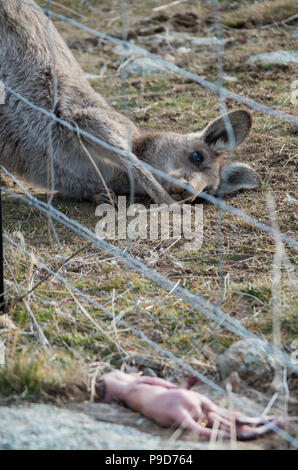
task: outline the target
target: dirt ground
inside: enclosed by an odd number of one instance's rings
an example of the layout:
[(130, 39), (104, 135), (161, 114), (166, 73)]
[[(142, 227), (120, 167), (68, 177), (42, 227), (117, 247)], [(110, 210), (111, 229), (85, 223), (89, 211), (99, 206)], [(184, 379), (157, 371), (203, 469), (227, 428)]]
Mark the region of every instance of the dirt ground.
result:
[[(264, 2), (218, 2), (218, 10), (204, 2), (189, 1), (157, 11), (153, 9), (168, 2), (149, 0), (138, 2), (127, 1), (125, 12), (117, 0), (65, 0), (62, 6), (52, 1), (53, 10), (98, 31), (120, 38), (127, 35), (130, 40), (169, 61), (214, 83), (219, 75), (234, 77), (235, 81), (223, 82), (227, 89), (278, 110), (295, 115), (298, 108), (291, 101), (291, 83), (297, 79), (297, 64), (276, 65), (249, 62), (249, 55), (280, 50), (297, 50), (297, 7), (294, 1), (276, 0)], [(1, 338), (5, 340), (8, 366), (0, 370), (0, 389), (4, 396), (60, 402), (78, 399), (78, 394), (72, 386), (74, 372), (89, 368), (91, 364), (104, 363), (114, 367), (139, 367), (129, 361), (136, 354), (153, 359), (158, 374), (180, 382), (186, 375), (173, 361), (163, 358), (126, 328), (114, 325), (108, 316), (51, 276), (26, 297), (30, 310), (50, 345), (50, 352), (44, 351), (24, 303), (17, 300), (48, 274), (20, 251), (5, 242), (5, 270), (8, 317), (0, 320)], [(61, 224), (54, 223), (59, 245), (50, 227), (48, 217), (34, 208), (4, 193), (3, 206), (5, 234), (39, 259), (52, 270), (61, 273), (67, 281), (133, 327), (140, 329), (152, 340), (219, 384), (223, 385), (216, 369), (216, 358), (238, 339), (235, 334), (207, 319), (201, 312), (124, 265), (121, 260), (93, 246)], [(216, 305), (252, 332), (272, 342), (273, 306), (276, 299), (272, 278), (275, 244), (273, 238), (231, 213), (224, 212), (219, 223), (217, 207), (204, 202), (204, 241), (200, 250), (186, 251), (182, 242), (170, 238), (157, 241), (112, 242), (172, 281)], [(172, 73), (120, 78), (119, 67), (123, 59), (113, 44), (96, 38), (89, 33), (60, 20), (54, 22), (85, 72), (97, 76), (90, 82), (118, 110), (128, 114), (141, 128), (173, 130), (184, 132), (199, 130), (220, 114), (219, 97), (190, 80)], [(253, 128), (250, 136), (237, 152), (237, 160), (249, 163), (263, 179), (258, 190), (240, 192), (227, 198), (226, 202), (270, 226), (267, 198), (269, 190), (274, 198), (281, 232), (295, 239), (297, 227), (297, 126), (255, 111)], [(295, 275), (296, 251), (285, 244), (287, 262), (282, 265), (280, 285), (280, 332), (283, 350), (291, 354), (293, 341), (297, 338), (297, 287)], [(97, 222), (95, 203), (66, 200), (56, 195), (53, 201), (54, 207), (93, 231)], [(194, 37), (224, 35), (223, 71), (218, 70), (218, 53), (221, 49), (216, 46), (195, 46), (189, 40), (182, 44), (164, 39), (156, 40), (157, 35), (170, 36), (178, 32)], [(269, 383), (265, 383), (257, 390), (242, 383), (241, 394), (264, 408), (273, 394)], [(289, 372), (290, 414), (297, 414), (297, 378)], [(284, 440), (276, 436), (257, 443), (259, 448), (285, 448)], [(22, 192), (9, 178), (2, 176), (2, 185), (18, 193)], [(26, 185), (41, 201), (47, 201), (48, 194)], [(227, 111), (244, 107), (228, 98), (226, 102)], [(63, 272), (61, 268), (62, 252), (65, 259), (73, 255)], [(221, 21), (220, 32), (214, 20), (217, 14)], [(149, 205), (147, 197), (139, 202)], [(179, 47), (186, 47), (187, 51), (179, 52)]]

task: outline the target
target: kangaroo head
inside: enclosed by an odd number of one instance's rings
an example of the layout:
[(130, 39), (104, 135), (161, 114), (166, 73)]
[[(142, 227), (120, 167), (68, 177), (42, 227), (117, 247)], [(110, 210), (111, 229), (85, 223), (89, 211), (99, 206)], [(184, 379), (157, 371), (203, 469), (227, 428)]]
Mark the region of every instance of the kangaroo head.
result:
[[(222, 197), (226, 194), (244, 188), (248, 189), (258, 187), (260, 179), (249, 166), (238, 162), (230, 163), (224, 158), (225, 154), (242, 143), (249, 133), (252, 125), (252, 114), (245, 110), (237, 110), (220, 117), (208, 124), (206, 128), (201, 131), (182, 135), (177, 133), (169, 132), (145, 135), (136, 143), (134, 152), (142, 159), (148, 162), (154, 167), (190, 186), (196, 190), (197, 194), (204, 191)], [(181, 186), (157, 177), (162, 183), (167, 192), (171, 194), (175, 199), (186, 199), (193, 200), (196, 196), (184, 190)], [(228, 136), (232, 136), (231, 143)]]

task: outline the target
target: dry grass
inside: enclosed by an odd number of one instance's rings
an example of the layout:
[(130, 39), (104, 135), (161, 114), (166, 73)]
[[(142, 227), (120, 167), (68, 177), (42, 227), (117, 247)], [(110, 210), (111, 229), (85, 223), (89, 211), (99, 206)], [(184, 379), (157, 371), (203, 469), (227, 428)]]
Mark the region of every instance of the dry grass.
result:
[(7, 354), (5, 365), (0, 368), (0, 385), (1, 395), (0, 404), (7, 403), (22, 399), (21, 400), (55, 402), (53, 403), (60, 404), (75, 400), (80, 401), (88, 398), (88, 380), (85, 371), (80, 363), (72, 358), (58, 353), (44, 354), (24, 349), (18, 354)]
[(236, 10), (232, 15), (229, 13), (223, 14), (223, 20), (225, 25), (236, 28), (251, 28), (268, 25), (274, 25), (278, 24), (282, 21), (292, 17), (292, 16), (297, 15), (297, 6), (292, 0), (270, 0), (268, 1), (254, 2), (250, 5), (246, 5)]

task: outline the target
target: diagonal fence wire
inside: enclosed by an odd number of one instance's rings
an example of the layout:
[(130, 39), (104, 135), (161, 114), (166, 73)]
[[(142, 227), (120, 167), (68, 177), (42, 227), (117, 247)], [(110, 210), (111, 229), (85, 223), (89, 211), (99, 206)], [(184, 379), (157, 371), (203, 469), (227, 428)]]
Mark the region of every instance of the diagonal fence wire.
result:
[[(226, 314), (219, 308), (210, 303), (197, 294), (193, 294), (189, 290), (177, 285), (160, 274), (156, 271), (151, 269), (128, 253), (100, 238), (86, 227), (75, 221), (69, 218), (63, 213), (59, 211), (52, 206), (45, 203), (32, 196), (18, 181), (15, 177), (2, 167), (3, 171), (23, 190), (27, 197), (21, 195), (13, 192), (6, 188), (2, 188), (4, 192), (38, 209), (46, 214), (50, 212), (51, 216), (59, 222), (84, 238), (91, 242), (97, 247), (115, 256), (120, 257), (125, 264), (146, 277), (146, 278), (180, 298), (212, 320), (223, 326), (241, 338), (249, 338), (258, 339), (260, 338), (248, 330), (235, 319)], [(291, 362), (286, 354), (274, 349), (271, 345), (263, 340), (262, 346), (271, 354), (276, 355), (285, 364), (294, 371), (298, 371), (298, 365)]]
[[(185, 370), (194, 375), (200, 380), (214, 390), (222, 395), (226, 395), (226, 390), (221, 387), (188, 364), (170, 352), (160, 346), (149, 338), (140, 330), (131, 326), (123, 320), (119, 318), (118, 323), (122, 326), (130, 331), (162, 355), (174, 361), (174, 362)], [(99, 309), (114, 321), (115, 319), (114, 315), (107, 309), (67, 281), (65, 278), (49, 268), (44, 263), (40, 262), (34, 255), (34, 262), (38, 264), (43, 269), (49, 273), (81, 297), (91, 304)], [(275, 426), (273, 430), (289, 443), (298, 449), (298, 441), (282, 429)], [(258, 412), (237, 397), (233, 397), (236, 404), (243, 410), (251, 415), (256, 416)], [(21, 250), (24, 254), (30, 258), (32, 258), (32, 254), (31, 254), (21, 246), (5, 235), (4, 238), (14, 247)]]
[[(239, 95), (209, 81), (174, 64), (163, 59), (157, 55), (151, 53), (147, 50), (130, 42), (119, 39), (88, 27), (68, 17), (49, 11), (48, 15), (52, 17), (68, 23), (93, 35), (101, 39), (112, 43), (116, 45), (121, 45), (129, 51), (132, 51), (143, 56), (151, 58), (153, 60), (162, 67), (193, 81), (215, 93), (220, 94), (225, 98), (229, 98), (237, 102), (245, 105), (256, 111), (268, 114), (277, 119), (283, 120), (298, 125), (298, 117), (292, 115), (275, 109), (257, 102), (249, 98)], [(45, 13), (45, 9), (33, 4), (29, 3), (24, 0), (17, 0), (20, 2)]]
[[(242, 338), (258, 338), (237, 321), (226, 314), (219, 308), (197, 295), (193, 294), (189, 291), (174, 284), (166, 278), (116, 247), (100, 239), (92, 232), (80, 224), (68, 218), (62, 213), (51, 207), (53, 191), (52, 190), (50, 201), (46, 204), (36, 199), (27, 191), (18, 182), (7, 170), (3, 169), (8, 176), (13, 179), (27, 196), (26, 198), (4, 188), (3, 191), (42, 211), (48, 215), (50, 220), (54, 219), (85, 238), (96, 246), (108, 252), (121, 258), (123, 262), (161, 287), (173, 293), (209, 318)], [(74, 20), (50, 11), (51, 0), (47, 0), (47, 8), (43, 9), (34, 4), (20, 0), (19, 1), (36, 9), (44, 11), (48, 18), (52, 17), (67, 22), (104, 40), (116, 44), (121, 44), (126, 49), (151, 58), (162, 67), (191, 80), (219, 95), (222, 103), (228, 98), (274, 117), (298, 125), (298, 118), (291, 115), (261, 104), (231, 92), (175, 65), (166, 61), (142, 48), (131, 43), (126, 40), (121, 40), (94, 30)], [(109, 150), (116, 152), (128, 159), (128, 163), (132, 158), (130, 154), (114, 147), (81, 129), (75, 128), (66, 121), (58, 118), (54, 113), (55, 107), (50, 112), (35, 105), (5, 84), (6, 90), (32, 108), (48, 117), (50, 121), (49, 126), (49, 132), (55, 122), (56, 122)], [(221, 211), (226, 210), (240, 217), (250, 224), (274, 237), (275, 233), (274, 228), (254, 219), (243, 212), (208, 194), (201, 194), (202, 198), (207, 200), (217, 206)], [(167, 357), (175, 358), (175, 362), (179, 364), (216, 390), (220, 392), (220, 387), (199, 373), (169, 352), (162, 349), (143, 334), (140, 330), (130, 327), (122, 320), (118, 320), (119, 324), (125, 325), (138, 336)], [(275, 355), (288, 367), (297, 372), (298, 367), (290, 361), (287, 355), (273, 347), (263, 340), (263, 345), (267, 352)], [(148, 168), (151, 172), (182, 186), (191, 193), (197, 194), (191, 187), (171, 177), (143, 162), (144, 166)], [(284, 234), (280, 234), (280, 239), (295, 249), (298, 249), (298, 242)], [(228, 121), (226, 125), (229, 141), (233, 141), (233, 135)], [(293, 438), (285, 433), (283, 437), (294, 445), (298, 444)], [(96, 306), (102, 309), (111, 317), (110, 312), (96, 302)], [(53, 150), (50, 142), (50, 157), (52, 166)], [(16, 246), (15, 242), (5, 236), (8, 242)], [(58, 275), (45, 267), (46, 270), (57, 277)], [(79, 295), (87, 297), (81, 291), (77, 290)], [(63, 277), (59, 276), (61, 282), (67, 282)], [(70, 283), (69, 288), (75, 289)], [(222, 388), (220, 393), (226, 393)], [(59, 240), (55, 237), (57, 242), (59, 247)], [(88, 301), (94, 302), (90, 297)], [(277, 429), (280, 434), (284, 432)]]
[[(29, 100), (18, 93), (6, 84), (4, 89), (19, 99), (33, 109), (43, 114), (72, 131), (76, 132), (95, 143), (112, 152), (115, 152), (127, 159), (128, 162), (133, 160), (130, 154), (118, 148), (113, 146), (78, 127), (75, 127), (66, 121), (58, 117), (54, 114), (34, 104)], [(225, 203), (224, 201), (206, 193), (200, 193), (200, 198), (204, 199), (218, 207), (223, 209), (243, 219), (249, 224), (253, 225), (254, 227), (274, 236), (274, 230), (272, 227), (261, 222), (248, 215), (244, 212), (236, 208)], [(167, 174), (162, 171), (155, 168), (146, 162), (142, 161), (142, 165), (158, 176), (160, 176), (168, 181), (179, 185), (192, 194), (197, 195), (197, 192), (190, 186)], [(293, 238), (281, 233), (282, 240), (293, 248), (298, 249), (298, 242)]]
[[(23, 98), (21, 96), (16, 93), (8, 87), (6, 88), (13, 93), (13, 94), (18, 95), (19, 98)], [(86, 133), (82, 133), (86, 135), (86, 136), (90, 136), (90, 134)], [(32, 103), (28, 102), (27, 104), (30, 104), (32, 108), (33, 107)], [(231, 129), (228, 128), (229, 133), (231, 134)], [(230, 136), (230, 139), (233, 140), (233, 136), (234, 135)], [(244, 334), (244, 336), (248, 334), (247, 331)], [(49, 13), (49, 10), (46, 10), (46, 13)], [(268, 227), (269, 230), (272, 230), (271, 227)], [(41, 112), (41, 109), (37, 107), (39, 111), (40, 110)], [(219, 314), (221, 315), (224, 313), (222, 312)], [(52, 115), (53, 115), (53, 113), (49, 113)], [(217, 201), (216, 198), (215, 201)], [(170, 287), (173, 288), (173, 286)], [(25, 3), (27, 2), (22, 2)], [(103, 143), (105, 142), (100, 142)], [(151, 167), (150, 169), (152, 169)], [(73, 131), (73, 128), (72, 129)]]

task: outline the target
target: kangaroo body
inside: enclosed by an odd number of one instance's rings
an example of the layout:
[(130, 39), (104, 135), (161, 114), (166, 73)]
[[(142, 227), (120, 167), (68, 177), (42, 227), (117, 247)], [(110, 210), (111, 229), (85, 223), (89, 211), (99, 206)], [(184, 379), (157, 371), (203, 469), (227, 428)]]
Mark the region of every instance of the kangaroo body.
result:
[[(131, 163), (123, 156), (102, 146), (50, 119), (7, 90), (4, 103), (0, 105), (0, 163), (10, 171), (39, 187), (53, 189), (63, 195), (77, 199), (83, 199), (105, 191), (106, 186), (118, 194), (127, 194), (130, 190), (129, 171), (134, 178), (136, 194), (148, 194), (158, 203), (172, 201), (171, 194), (186, 195), (180, 185), (174, 185), (163, 178), (155, 176), (142, 164), (142, 160), (184, 183), (188, 183), (199, 193), (204, 190), (220, 195), (243, 188), (257, 187), (260, 179), (248, 166), (241, 164), (226, 165), (221, 156), (227, 149), (229, 140), (222, 117), (214, 121), (201, 132), (188, 134), (168, 133), (144, 133), (125, 117), (108, 105), (104, 98), (93, 90), (70, 50), (52, 23), (32, 0), (28, 4), (15, 0), (0, 0), (0, 79), (5, 85), (37, 106), (55, 114), (59, 118), (130, 155)], [(227, 114), (233, 130), (236, 145), (242, 142), (251, 129), (252, 115), (244, 109)], [(129, 147), (130, 136), (133, 148)]]

